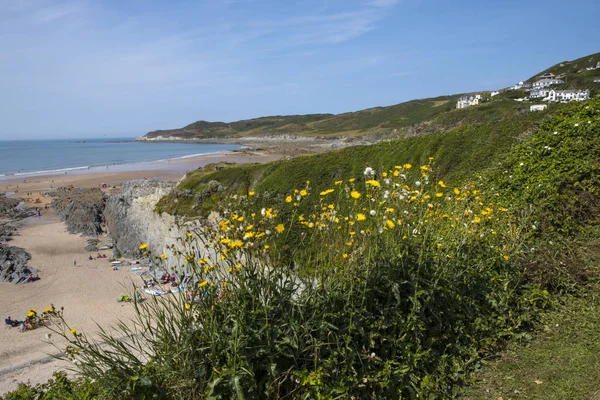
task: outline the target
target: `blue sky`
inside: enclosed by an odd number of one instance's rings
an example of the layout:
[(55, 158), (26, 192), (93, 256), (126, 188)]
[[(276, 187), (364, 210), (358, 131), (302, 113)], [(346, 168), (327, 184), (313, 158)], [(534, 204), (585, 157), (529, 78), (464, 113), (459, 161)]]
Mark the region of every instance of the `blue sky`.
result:
[(600, 51), (600, 1), (594, 0), (551, 1), (515, 0), (448, 1), (444, 0), (237, 0), (183, 1), (118, 0), (102, 1), (0, 0), (0, 139), (24, 139), (66, 137), (138, 136), (150, 130), (179, 127), (199, 119), (228, 121), (274, 114), (339, 113), (426, 97), (505, 87), (556, 63)]

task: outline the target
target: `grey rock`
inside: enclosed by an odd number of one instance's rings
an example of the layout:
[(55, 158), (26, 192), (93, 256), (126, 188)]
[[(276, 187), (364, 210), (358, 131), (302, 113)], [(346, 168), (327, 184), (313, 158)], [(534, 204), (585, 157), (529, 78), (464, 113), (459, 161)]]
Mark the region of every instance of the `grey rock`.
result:
[(67, 188), (60, 188), (53, 193), (54, 198), (52, 202), (52, 207), (59, 219), (64, 222), (69, 233), (79, 233), (87, 235), (94, 235), (102, 233), (103, 214), (105, 206), (106, 199), (103, 192), (99, 188), (85, 189), (71, 187)]
[(138, 248), (141, 243), (147, 242), (152, 234), (153, 224), (148, 220), (152, 215), (155, 204), (158, 199), (171, 191), (174, 187), (174, 183), (163, 182), (156, 180), (139, 180), (126, 183), (117, 193), (112, 195), (107, 201), (104, 216), (107, 229), (115, 247), (114, 251), (125, 255), (136, 256), (140, 253)]

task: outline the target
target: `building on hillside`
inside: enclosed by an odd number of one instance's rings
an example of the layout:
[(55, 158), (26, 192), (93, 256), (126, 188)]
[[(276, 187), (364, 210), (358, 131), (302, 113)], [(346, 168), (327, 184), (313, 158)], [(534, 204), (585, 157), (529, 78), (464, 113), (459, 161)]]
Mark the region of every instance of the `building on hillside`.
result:
[(543, 98), (547, 97), (551, 89), (547, 88), (535, 88), (531, 90), (529, 94), (529, 98)]
[(539, 77), (541, 78), (539, 79), (550, 79), (555, 77), (555, 74), (548, 72), (549, 73), (545, 73)]
[(544, 98), (544, 101), (559, 102), (582, 101), (588, 100), (590, 97), (590, 90), (551, 90), (546, 98)]
[(532, 84), (529, 82), (523, 81), (521, 81), (510, 88), (513, 90), (527, 89), (532, 87)]
[(548, 87), (552, 85), (565, 83), (564, 82), (564, 81), (560, 79), (554, 78), (543, 78), (533, 83), (533, 88), (539, 88)]
[(532, 105), (530, 106), (530, 110), (531, 112), (536, 111), (543, 111), (547, 109), (547, 104), (542, 104), (540, 105)]
[(595, 65), (590, 66), (592, 67), (587, 67), (586, 70), (593, 70), (600, 69), (600, 61)]
[(466, 108), (471, 106), (478, 105), (480, 100), (481, 100), (481, 95), (477, 94), (473, 95), (466, 95), (459, 98), (456, 108), (459, 109)]
[(490, 93), (490, 96), (493, 97), (501, 93), (498, 91), (494, 91)]

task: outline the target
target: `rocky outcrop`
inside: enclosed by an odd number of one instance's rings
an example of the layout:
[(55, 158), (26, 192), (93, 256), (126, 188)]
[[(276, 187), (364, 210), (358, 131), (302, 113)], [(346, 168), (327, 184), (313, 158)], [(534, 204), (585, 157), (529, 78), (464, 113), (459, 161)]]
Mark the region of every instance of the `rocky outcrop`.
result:
[(52, 208), (59, 219), (64, 222), (69, 233), (77, 234), (94, 235), (102, 233), (103, 214), (105, 206), (105, 197), (103, 192), (99, 188), (85, 189), (71, 187), (67, 188), (60, 188), (53, 193), (54, 198), (52, 202)]
[(23, 283), (27, 282), (28, 277), (38, 272), (38, 269), (27, 266), (28, 261), (31, 259), (31, 255), (23, 249), (18, 247), (2, 245), (0, 243), (0, 281), (16, 283)]
[(13, 198), (7, 198), (4, 194), (0, 194), (0, 218), (6, 218), (16, 220), (26, 218), (35, 215), (35, 211), (31, 210), (24, 209), (20, 207), (20, 200)]
[(117, 251), (123, 254), (134, 256), (139, 254), (139, 245), (143, 243), (149, 243), (149, 248), (156, 253), (162, 253), (167, 245), (175, 242), (175, 233), (173, 229), (177, 230), (174, 217), (167, 214), (158, 215), (154, 210), (157, 202), (174, 188), (174, 184), (155, 180), (140, 180), (128, 182), (116, 193), (111, 196), (107, 202), (104, 216), (107, 229)]

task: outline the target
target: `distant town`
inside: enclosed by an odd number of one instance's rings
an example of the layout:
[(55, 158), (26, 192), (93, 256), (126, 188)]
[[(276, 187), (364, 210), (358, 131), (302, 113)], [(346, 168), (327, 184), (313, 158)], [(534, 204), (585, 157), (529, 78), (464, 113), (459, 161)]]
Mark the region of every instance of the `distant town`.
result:
[[(590, 89), (573, 89), (559, 90), (552, 88), (552, 86), (564, 84), (565, 74), (556, 75), (550, 72), (547, 72), (538, 77), (535, 82), (520, 81), (515, 85), (505, 89), (489, 92), (485, 94), (468, 94), (459, 98), (457, 102), (456, 108), (461, 109), (479, 105), (483, 101), (498, 95), (503, 92), (510, 91), (524, 90), (527, 94), (525, 97), (513, 99), (518, 102), (533, 101), (540, 101), (548, 103), (556, 102), (565, 103), (573, 101), (584, 101), (590, 99)], [(544, 111), (548, 106), (548, 104), (535, 104), (530, 106), (530, 111)], [(586, 71), (600, 70), (600, 61), (595, 65), (585, 68)], [(594, 79), (592, 83), (600, 83), (600, 79)]]

